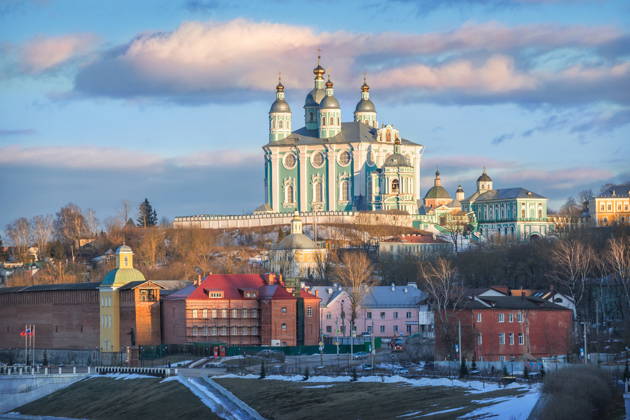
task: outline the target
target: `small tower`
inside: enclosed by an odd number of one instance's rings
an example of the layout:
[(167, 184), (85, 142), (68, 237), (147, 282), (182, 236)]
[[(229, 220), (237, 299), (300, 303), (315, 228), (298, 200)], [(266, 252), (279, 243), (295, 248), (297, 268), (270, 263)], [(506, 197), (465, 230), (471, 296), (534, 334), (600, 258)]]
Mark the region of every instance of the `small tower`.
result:
[(362, 122), (374, 128), (378, 127), (375, 105), (369, 98), (369, 91), (370, 87), (366, 82), (365, 76), (361, 88), (361, 100), (357, 104), (354, 114), (354, 122)]
[(455, 196), (457, 201), (461, 202), (462, 201), (465, 199), (465, 194), (462, 185), (458, 185)]
[(291, 234), (302, 234), (303, 232), (303, 224), (301, 219), (299, 216), (299, 212), (295, 211), (293, 219), (291, 221)]
[(341, 131), (341, 111), (339, 103), (334, 94), (334, 86), (329, 74), (326, 84), (326, 89), (325, 91), (326, 95), (319, 105), (319, 138), (328, 138), (333, 137)]
[(281, 140), (287, 137), (291, 132), (291, 111), (289, 105), (285, 100), (285, 89), (279, 76), (276, 88), (276, 99), (272, 105), (269, 112), (269, 141), (271, 142)]
[(486, 172), (486, 168), (484, 167), (481, 175), (477, 180), (477, 190), (479, 193), (483, 193), (489, 191), (493, 189), (493, 183), (492, 179), (488, 176)]
[(441, 186), (441, 181), (439, 169), (436, 169), (434, 181), (434, 186)]
[(319, 126), (319, 121), (318, 117), (319, 105), (325, 95), (324, 86), (325, 82), (323, 77), (326, 72), (324, 68), (320, 65), (320, 57), (318, 54), (317, 61), (317, 66), (313, 69), (314, 79), (314, 87), (307, 95), (304, 106), (305, 112), (305, 127), (309, 130), (318, 130)]

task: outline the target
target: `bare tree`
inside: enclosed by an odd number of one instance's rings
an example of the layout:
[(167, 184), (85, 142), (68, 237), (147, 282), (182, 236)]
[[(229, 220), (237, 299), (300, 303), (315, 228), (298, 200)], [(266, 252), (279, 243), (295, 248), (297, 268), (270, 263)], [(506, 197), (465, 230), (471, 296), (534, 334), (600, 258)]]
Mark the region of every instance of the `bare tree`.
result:
[(31, 242), (32, 237), (31, 230), (31, 226), (27, 218), (22, 217), (18, 219), (6, 226), (6, 233), (13, 243), (18, 258), (23, 261), (26, 257), (27, 252)]
[(354, 331), (358, 310), (370, 287), (376, 285), (377, 281), (373, 274), (373, 264), (365, 252), (347, 252), (342, 254), (340, 263), (336, 269), (336, 275), (337, 279), (347, 292), (349, 297), (351, 310), (350, 317), (351, 334)]
[(630, 315), (630, 244), (627, 237), (617, 238), (609, 239), (608, 243), (608, 247), (604, 255), (604, 260), (610, 273), (620, 287), (622, 294), (622, 314), (626, 320)]
[(429, 299), (435, 315), (436, 323), (436, 327), (441, 337), (441, 342), (446, 345), (449, 353), (453, 347), (451, 344), (454, 338), (451, 330), (450, 319), (451, 315), (460, 305), (463, 298), (463, 291), (461, 285), (457, 280), (457, 272), (455, 266), (450, 260), (443, 257), (439, 257), (433, 261), (423, 261), (419, 263), (420, 281), (422, 289), (429, 295)]
[(85, 221), (86, 234), (89, 234), (93, 236), (97, 235), (99, 230), (99, 222), (96, 216), (96, 212), (90, 208), (83, 213), (83, 217)]
[(46, 249), (52, 237), (54, 230), (54, 226), (53, 217), (50, 215), (39, 215), (32, 218), (31, 223), (31, 228), (34, 242), (37, 244), (38, 250), (38, 254), (40, 261), (46, 253)]
[(138, 252), (146, 260), (146, 264), (151, 268), (155, 268), (157, 264), (158, 258), (163, 246), (164, 238), (164, 233), (163, 229), (156, 227), (148, 227), (143, 233), (142, 239), (139, 245)]
[(570, 217), (579, 217), (582, 211), (582, 205), (577, 203), (574, 197), (569, 197), (565, 203), (560, 207), (559, 214), (563, 216)]
[(567, 239), (557, 241), (551, 253), (551, 259), (553, 264), (553, 268), (549, 276), (565, 289), (574, 302), (579, 317), (580, 313), (581, 303), (584, 297), (587, 287), (587, 281), (591, 273), (595, 268), (597, 264), (597, 260), (596, 255), (592, 247), (578, 240)]
[(125, 226), (125, 225), (131, 217), (130, 213), (131, 209), (131, 205), (129, 201), (127, 200), (122, 200), (121, 205), (121, 207), (119, 213), (119, 217), (121, 221), (121, 226)]
[(58, 211), (55, 223), (55, 231), (58, 238), (70, 248), (72, 261), (75, 261), (76, 250), (79, 244), (79, 240), (86, 232), (86, 226), (85, 219), (79, 207), (72, 203), (70, 203)]
[(444, 226), (448, 231), (451, 240), (454, 246), (455, 253), (459, 252), (458, 251), (458, 244), (461, 237), (467, 230), (468, 225), (465, 221), (458, 217), (453, 215), (447, 215), (445, 221)]
[(333, 273), (333, 268), (334, 252), (331, 248), (324, 253), (317, 253), (315, 257), (316, 267), (315, 271), (319, 279), (324, 280), (328, 280)]

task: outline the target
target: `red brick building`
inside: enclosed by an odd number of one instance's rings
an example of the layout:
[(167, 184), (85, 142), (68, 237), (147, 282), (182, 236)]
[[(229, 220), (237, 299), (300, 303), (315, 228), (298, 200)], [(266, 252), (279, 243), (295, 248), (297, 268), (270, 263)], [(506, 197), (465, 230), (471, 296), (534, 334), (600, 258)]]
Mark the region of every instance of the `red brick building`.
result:
[(468, 360), (493, 361), (527, 360), (566, 354), (570, 351), (572, 324), (572, 310), (532, 296), (477, 296), (464, 300), (460, 310), (449, 313), (449, 337), (444, 337), (443, 328), (436, 327), (436, 349), (439, 356), (444, 357), (448, 354), (456, 356), (452, 347), (457, 341), (457, 322), (461, 322), (463, 356)]
[(229, 345), (316, 345), (319, 340), (319, 298), (302, 289), (298, 291), (286, 287), (279, 277), (272, 274), (265, 275), (251, 274), (212, 274), (197, 286), (190, 286), (163, 298), (163, 342), (167, 344), (177, 344), (195, 342), (220, 342)]

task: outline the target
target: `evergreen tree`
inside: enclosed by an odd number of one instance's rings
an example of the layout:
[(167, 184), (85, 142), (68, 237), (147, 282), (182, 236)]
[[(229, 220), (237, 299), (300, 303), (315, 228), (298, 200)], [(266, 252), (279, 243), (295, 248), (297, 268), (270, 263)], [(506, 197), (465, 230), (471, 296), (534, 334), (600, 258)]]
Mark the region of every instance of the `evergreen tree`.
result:
[(309, 368), (307, 367), (306, 366), (305, 371), (303, 376), (303, 380), (306, 381), (309, 379)]
[(460, 370), (459, 377), (462, 378), (468, 376), (468, 370), (465, 359), (462, 358), (462, 361), (460, 366)]
[(260, 375), (259, 374), (259, 379), (264, 379), (266, 376), (266, 372), (264, 360), (261, 364)]
[(506, 366), (504, 366), (503, 369), (503, 376), (508, 376), (508, 371)]
[(143, 227), (148, 227), (155, 226), (158, 221), (157, 214), (150, 203), (146, 197), (145, 200), (139, 205), (139, 209), (137, 221), (138, 226)]
[(524, 365), (523, 376), (524, 379), (529, 379), (529, 370), (527, 365)]
[(358, 375), (356, 369), (352, 369), (352, 374), (351, 381), (356, 382), (358, 379)]

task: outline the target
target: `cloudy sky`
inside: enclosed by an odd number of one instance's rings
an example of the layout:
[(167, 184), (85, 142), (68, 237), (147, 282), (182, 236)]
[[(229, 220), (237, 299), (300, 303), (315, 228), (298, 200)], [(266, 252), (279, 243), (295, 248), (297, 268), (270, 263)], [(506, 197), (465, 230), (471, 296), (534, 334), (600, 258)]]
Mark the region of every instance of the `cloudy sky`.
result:
[(549, 197), (556, 208), (569, 196), (589, 187), (597, 191), (603, 183), (630, 181), (630, 2), (623, 0), (496, 0), (294, 1), (164, 0), (140, 1), (0, 0), (0, 228), (17, 217), (52, 213), (68, 202), (95, 209), (101, 219), (114, 215), (124, 199), (137, 204), (147, 196), (162, 216), (219, 213), (237, 214), (250, 211), (263, 201), (261, 147), (267, 140), (267, 114), (278, 72), (282, 72), (295, 127), (300, 127), (304, 98), (311, 85), (317, 49), (321, 49), (322, 63), (332, 75), (345, 120), (351, 120), (363, 73), (367, 75), (380, 121), (395, 124), (405, 138), (424, 144), (423, 195), (438, 166), (445, 186), (452, 191), (461, 183), (469, 194), (484, 165), (498, 187), (522, 186)]

